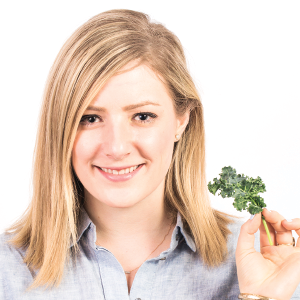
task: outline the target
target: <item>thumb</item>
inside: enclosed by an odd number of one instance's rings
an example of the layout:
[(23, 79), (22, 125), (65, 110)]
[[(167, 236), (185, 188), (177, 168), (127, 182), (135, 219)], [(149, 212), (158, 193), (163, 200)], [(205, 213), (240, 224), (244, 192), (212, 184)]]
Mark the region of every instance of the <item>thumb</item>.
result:
[(241, 227), (241, 228), (236, 251), (236, 256), (242, 255), (242, 254), (246, 252), (247, 253), (254, 251), (252, 250), (256, 251), (254, 247), (255, 238), (254, 234), (256, 233), (260, 226), (261, 222), (261, 213), (254, 215), (254, 216), (252, 220), (250, 219), (244, 223)]

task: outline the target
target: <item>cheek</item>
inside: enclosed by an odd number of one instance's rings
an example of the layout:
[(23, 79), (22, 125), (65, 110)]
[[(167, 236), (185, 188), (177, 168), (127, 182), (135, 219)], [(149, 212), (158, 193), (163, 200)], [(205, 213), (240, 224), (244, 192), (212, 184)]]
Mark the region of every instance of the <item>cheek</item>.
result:
[(72, 162), (75, 172), (79, 175), (82, 171), (82, 166), (86, 165), (92, 158), (94, 154), (97, 150), (97, 145), (94, 144), (96, 143), (90, 143), (93, 139), (85, 132), (78, 132), (73, 146), (72, 155)]
[(158, 164), (157, 166), (164, 169), (169, 167), (172, 157), (173, 150), (174, 144), (174, 139), (171, 129), (170, 131), (170, 127), (166, 126), (162, 128), (156, 128), (152, 131), (147, 134), (143, 134), (139, 135), (138, 142), (140, 146), (142, 156), (149, 159), (153, 164), (153, 162)]

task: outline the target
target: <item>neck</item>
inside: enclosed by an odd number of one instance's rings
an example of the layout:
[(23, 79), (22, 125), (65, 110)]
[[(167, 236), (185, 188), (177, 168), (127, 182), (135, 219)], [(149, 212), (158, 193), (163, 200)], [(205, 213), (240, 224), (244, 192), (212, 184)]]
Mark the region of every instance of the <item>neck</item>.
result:
[(105, 204), (91, 196), (89, 193), (86, 193), (85, 209), (93, 222), (96, 226), (97, 238), (97, 244), (109, 246), (110, 245), (122, 243), (129, 243), (134, 240), (135, 241), (146, 242), (146, 240), (153, 240), (165, 233), (165, 229), (170, 225), (171, 219), (167, 217), (167, 212), (165, 208), (163, 196), (163, 189), (160, 189), (158, 192), (129, 207), (113, 207)]

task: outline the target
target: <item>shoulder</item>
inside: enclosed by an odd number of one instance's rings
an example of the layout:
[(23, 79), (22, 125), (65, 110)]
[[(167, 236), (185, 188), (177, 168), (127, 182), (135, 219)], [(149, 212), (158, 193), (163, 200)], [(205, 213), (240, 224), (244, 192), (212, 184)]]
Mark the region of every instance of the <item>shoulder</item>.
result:
[(12, 270), (16, 270), (21, 266), (19, 265), (24, 265), (23, 260), (23, 255), (22, 251), (19, 250), (14, 247), (9, 241), (13, 236), (14, 235), (3, 233), (1, 234), (0, 235), (0, 263), (1, 267), (0, 272), (0, 280), (3, 280), (3, 277), (8, 279), (8, 273), (12, 273), (14, 271)]
[(3, 234), (0, 234), (0, 261), (1, 265), (5, 265), (18, 255), (17, 249), (10, 244), (9, 241), (13, 236), (9, 234), (5, 233), (1, 233)]
[(0, 236), (0, 266), (1, 264), (0, 273), (0, 299), (14, 299), (16, 291), (20, 291), (24, 284), (31, 282), (32, 277), (30, 272), (25, 263), (23, 262), (24, 252), (10, 244), (9, 241), (14, 235), (3, 233)]
[(19, 249), (15, 248), (10, 242), (10, 241), (13, 237), (13, 235), (11, 234), (3, 233), (1, 234), (0, 235), (0, 257), (1, 263), (5, 263), (8, 260), (19, 258), (23, 261), (22, 257), (24, 253)]

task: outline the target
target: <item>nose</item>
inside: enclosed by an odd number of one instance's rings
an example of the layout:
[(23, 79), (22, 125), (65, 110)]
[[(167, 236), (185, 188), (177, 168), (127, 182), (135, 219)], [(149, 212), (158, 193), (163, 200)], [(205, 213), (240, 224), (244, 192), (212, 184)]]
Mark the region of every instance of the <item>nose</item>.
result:
[(131, 134), (127, 124), (123, 122), (118, 122), (109, 126), (108, 125), (105, 134), (105, 141), (102, 146), (103, 146), (104, 155), (115, 160), (122, 160), (131, 153)]

